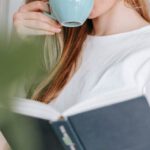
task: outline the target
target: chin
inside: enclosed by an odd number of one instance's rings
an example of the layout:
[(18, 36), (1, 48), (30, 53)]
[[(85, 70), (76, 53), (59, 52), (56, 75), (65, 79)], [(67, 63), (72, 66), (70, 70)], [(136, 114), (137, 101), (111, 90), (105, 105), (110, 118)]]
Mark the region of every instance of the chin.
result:
[(91, 15), (87, 18), (90, 19), (94, 19), (99, 17), (99, 15)]
[(88, 18), (89, 19), (94, 19), (100, 16), (98, 13), (97, 15), (95, 11), (92, 11)]

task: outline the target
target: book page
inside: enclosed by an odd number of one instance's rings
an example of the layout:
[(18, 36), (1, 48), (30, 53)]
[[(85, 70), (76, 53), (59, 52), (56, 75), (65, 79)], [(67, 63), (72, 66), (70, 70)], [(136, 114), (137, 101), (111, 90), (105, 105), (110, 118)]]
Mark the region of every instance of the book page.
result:
[(60, 117), (60, 113), (58, 112), (48, 105), (41, 102), (35, 101), (29, 99), (21, 98), (16, 97), (11, 105), (13, 107), (11, 107), (14, 112), (25, 115), (29, 116), (43, 119), (51, 121), (55, 121), (59, 119)]
[(94, 97), (88, 100), (86, 100), (70, 108), (63, 113), (64, 118), (65, 117), (73, 115), (87, 111), (102, 107), (110, 105), (121, 102), (126, 101), (131, 99), (142, 95), (141, 90), (140, 90), (135, 86), (131, 87), (128, 87), (114, 91), (106, 93), (102, 95)]
[(59, 120), (61, 116), (65, 117), (66, 118), (69, 116), (92, 110), (94, 109), (103, 107), (117, 103), (129, 100), (131, 99), (142, 95), (141, 90), (137, 89), (136, 85), (132, 87), (128, 87), (105, 93), (102, 95), (96, 96), (92, 98), (79, 103), (68, 109), (64, 112), (62, 114), (50, 106), (37, 101), (30, 100), (23, 98), (15, 98), (15, 103), (12, 104), (13, 111), (21, 114), (33, 117), (35, 117), (51, 121), (55, 121)]

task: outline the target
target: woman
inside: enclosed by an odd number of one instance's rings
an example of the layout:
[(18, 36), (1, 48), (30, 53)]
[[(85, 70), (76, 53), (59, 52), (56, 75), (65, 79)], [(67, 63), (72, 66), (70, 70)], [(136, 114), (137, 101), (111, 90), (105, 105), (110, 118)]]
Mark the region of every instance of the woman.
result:
[(107, 93), (124, 89), (131, 87), (136, 87), (141, 95), (148, 89), (148, 83), (150, 75), (150, 28), (149, 24), (150, 20), (149, 13), (147, 7), (148, 6), (147, 1), (141, 0), (95, 0), (93, 9), (88, 19), (81, 27), (71, 28), (62, 27), (59, 23), (49, 18), (42, 13), (45, 11), (50, 12), (47, 1), (40, 1), (28, 0), (26, 4), (22, 6), (14, 16), (14, 24), (19, 35), (27, 36), (30, 35), (46, 35), (44, 51), (45, 67), (48, 73), (46, 78), (37, 85), (32, 87), (28, 92), (27, 97), (36, 100), (49, 104), (62, 112), (68, 108), (79, 102)]

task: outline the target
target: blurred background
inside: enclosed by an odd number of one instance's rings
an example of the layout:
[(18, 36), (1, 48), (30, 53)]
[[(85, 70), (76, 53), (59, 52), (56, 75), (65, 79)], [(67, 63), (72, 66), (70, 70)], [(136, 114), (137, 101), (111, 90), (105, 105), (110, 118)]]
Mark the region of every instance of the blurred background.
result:
[[(0, 104), (4, 104), (7, 100), (7, 96), (9, 96), (9, 92), (11, 95), (11, 91), (9, 91), (10, 88), (12, 83), (22, 77), (24, 73), (35, 69), (32, 69), (37, 67), (35, 66), (39, 66), (38, 64), (39, 58), (37, 58), (38, 54), (37, 47), (32, 47), (29, 43), (28, 46), (21, 44), (21, 41), (16, 44), (13, 43), (13, 45), (8, 45), (8, 41), (9, 41), (7, 37), (10, 37), (13, 26), (13, 15), (24, 2), (23, 0), (0, 0), (0, 69), (0, 77), (1, 75), (0, 82), (0, 95), (1, 99), (0, 100)], [(4, 123), (2, 122), (6, 122), (11, 126), (10, 128), (10, 132), (13, 136), (14, 135), (13, 131), (16, 131), (17, 126), (16, 125), (14, 120), (11, 115), (11, 117), (6, 117), (9, 115), (0, 110), (0, 125)], [(1, 125), (0, 128), (0, 150), (9, 150), (9, 146), (7, 142), (1, 132)], [(29, 149), (24, 147), (20, 148), (21, 146), (15, 149), (18, 150), (24, 150)], [(32, 48), (32, 52), (28, 53), (27, 49), (31, 49)], [(17, 140), (15, 141), (17, 141), (21, 138), (15, 136)], [(28, 65), (29, 67), (32, 63), (32, 67), (29, 69)], [(13, 39), (16, 39), (13, 35)], [(27, 58), (29, 62), (26, 61)], [(34, 54), (36, 53), (37, 55)], [(21, 60), (19, 59), (22, 58)]]
[[(10, 35), (12, 27), (13, 17), (13, 13), (17, 10), (20, 5), (24, 3), (23, 0), (0, 0), (0, 34), (3, 31), (9, 35)], [(7, 149), (8, 149), (8, 147), (6, 141), (0, 131), (0, 150)], [(4, 147), (5, 145), (7, 147)], [(2, 146), (3, 144), (4, 146)]]
[(9, 35), (11, 30), (12, 29), (13, 15), (16, 10), (17, 10), (20, 5), (24, 3), (24, 0), (0, 0), (0, 30), (4, 30), (5, 28), (5, 30)]

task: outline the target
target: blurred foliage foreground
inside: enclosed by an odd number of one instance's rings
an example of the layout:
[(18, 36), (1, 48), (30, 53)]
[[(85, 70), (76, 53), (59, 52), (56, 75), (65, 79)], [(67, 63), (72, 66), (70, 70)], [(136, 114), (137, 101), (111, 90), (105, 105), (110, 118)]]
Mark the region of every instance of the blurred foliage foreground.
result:
[[(36, 127), (30, 122), (21, 118), (15, 114), (10, 111), (9, 108), (9, 102), (12, 101), (11, 97), (13, 97), (18, 89), (16, 88), (19, 88), (16, 83), (24, 78), (25, 78), (26, 74), (28, 74), (32, 75), (36, 73), (38, 69), (40, 64), (39, 63), (41, 52), (41, 47), (39, 46), (40, 38), (38, 40), (38, 38), (26, 41), (20, 40), (17, 37), (13, 36), (11, 41), (3, 37), (5, 37), (1, 32), (0, 37), (0, 129), (4, 135), (7, 139), (9, 144), (9, 138), (11, 143), (11, 149), (16, 150), (36, 150), (40, 149), (40, 146), (41, 145), (36, 144), (41, 142), (37, 142), (38, 140), (38, 135), (36, 131)], [(29, 138), (29, 133), (31, 133)]]

